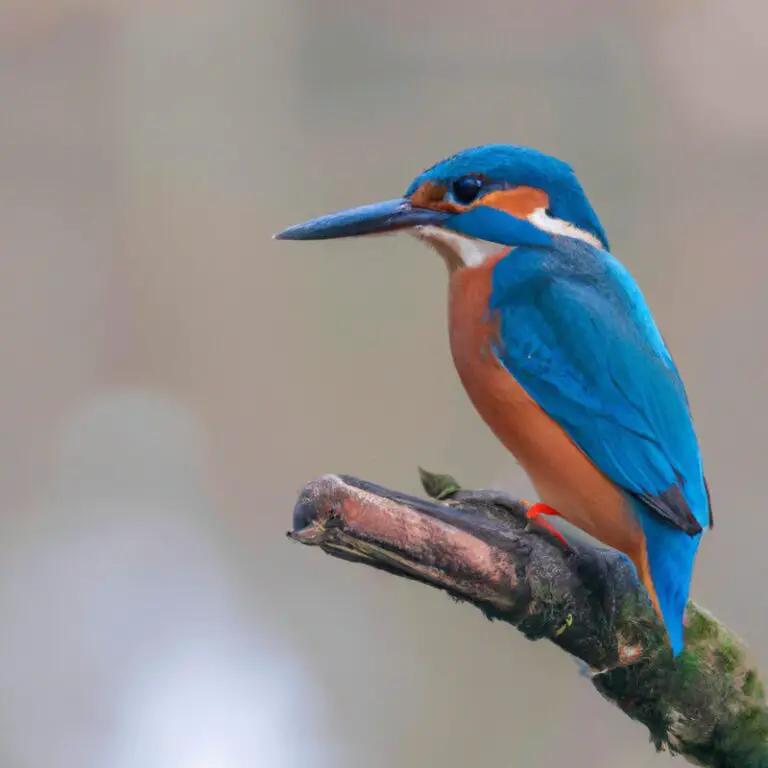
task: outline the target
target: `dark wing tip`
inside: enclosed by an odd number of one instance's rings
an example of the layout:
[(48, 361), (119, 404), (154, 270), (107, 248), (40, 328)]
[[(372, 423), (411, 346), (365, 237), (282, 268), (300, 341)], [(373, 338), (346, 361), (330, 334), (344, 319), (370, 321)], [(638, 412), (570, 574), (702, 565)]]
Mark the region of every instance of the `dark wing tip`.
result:
[(658, 495), (641, 494), (640, 498), (663, 519), (672, 525), (691, 536), (695, 536), (703, 533), (703, 528), (693, 514), (679, 486), (674, 485)]

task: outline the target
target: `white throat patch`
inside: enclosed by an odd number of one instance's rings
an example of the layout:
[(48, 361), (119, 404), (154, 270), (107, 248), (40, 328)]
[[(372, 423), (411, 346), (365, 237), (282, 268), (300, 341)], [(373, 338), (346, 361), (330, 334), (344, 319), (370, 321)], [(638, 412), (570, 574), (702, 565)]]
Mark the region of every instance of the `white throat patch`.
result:
[(418, 238), (436, 246), (441, 246), (452, 252), (457, 259), (466, 267), (477, 267), (483, 264), (486, 260), (507, 247), (492, 242), (470, 238), (442, 228), (433, 226), (420, 226), (413, 229), (412, 234)]
[[(479, 267), (490, 257), (509, 247), (488, 241), (473, 239), (436, 226), (418, 226), (408, 232), (433, 246), (440, 252), (447, 251), (451, 253), (455, 260), (467, 267)], [(528, 221), (539, 229), (552, 234), (581, 240), (599, 249), (603, 249), (602, 243), (593, 235), (564, 220), (550, 217), (544, 208), (539, 208), (528, 216)]]

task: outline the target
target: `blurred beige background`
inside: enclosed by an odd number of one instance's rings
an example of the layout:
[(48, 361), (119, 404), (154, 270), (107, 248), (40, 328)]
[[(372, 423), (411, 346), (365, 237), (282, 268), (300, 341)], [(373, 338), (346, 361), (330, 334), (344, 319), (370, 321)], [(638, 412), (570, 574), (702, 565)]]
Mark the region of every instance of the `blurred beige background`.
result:
[(763, 97), (768, 9), (762, 0), (632, 3), (590, 0), (572, 10), (559, 0), (354, 3), (331, 0), (8, 0), (0, 5), (0, 228), (3, 244), (0, 266), (0, 765), (27, 768), (199, 768), (520, 765), (662, 766), (643, 730), (603, 703), (568, 658), (543, 644), (534, 644), (429, 590), (291, 546), (283, 537), (298, 487), (318, 474), (339, 470), (416, 492), (416, 465), (453, 472), (466, 484), (527, 491), (524, 478), (474, 414), (451, 368), (444, 325), (445, 275), (439, 260), (409, 238), (299, 246), (273, 243), (271, 233), (301, 218), (401, 193), (417, 171), (459, 148), (494, 141), (532, 144), (574, 163), (607, 228), (616, 252), (638, 276), (680, 364), (695, 410), (716, 509), (716, 526), (700, 557), (694, 595), (745, 637), (768, 671), (768, 622), (759, 585), (768, 578), (762, 482), (768, 370), (765, 358), (765, 179), (768, 172), (768, 101)]

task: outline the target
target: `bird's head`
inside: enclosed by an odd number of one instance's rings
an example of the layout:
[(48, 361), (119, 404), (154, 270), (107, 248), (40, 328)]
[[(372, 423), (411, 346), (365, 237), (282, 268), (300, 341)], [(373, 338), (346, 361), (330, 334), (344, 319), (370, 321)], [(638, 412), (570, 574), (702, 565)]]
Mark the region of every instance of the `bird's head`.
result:
[(432, 244), (452, 268), (477, 266), (502, 247), (551, 245), (555, 236), (578, 238), (608, 251), (607, 237), (574, 172), (566, 163), (533, 149), (508, 145), (488, 145), (462, 151), (438, 163), (422, 173), (411, 183), (404, 197), (333, 213), (292, 226), (276, 235), (276, 239), (309, 240), (371, 235), (406, 230)]

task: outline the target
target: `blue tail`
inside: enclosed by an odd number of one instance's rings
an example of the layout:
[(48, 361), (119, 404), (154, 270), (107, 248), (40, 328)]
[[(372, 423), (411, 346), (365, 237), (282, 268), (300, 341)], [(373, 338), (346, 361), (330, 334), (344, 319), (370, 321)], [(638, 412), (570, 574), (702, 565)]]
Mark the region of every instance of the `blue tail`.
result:
[(692, 536), (672, 526), (647, 509), (638, 499), (633, 501), (646, 541), (647, 555), (651, 579), (654, 586), (673, 654), (678, 655), (684, 648), (683, 621), (688, 600), (694, 562), (702, 534)]

